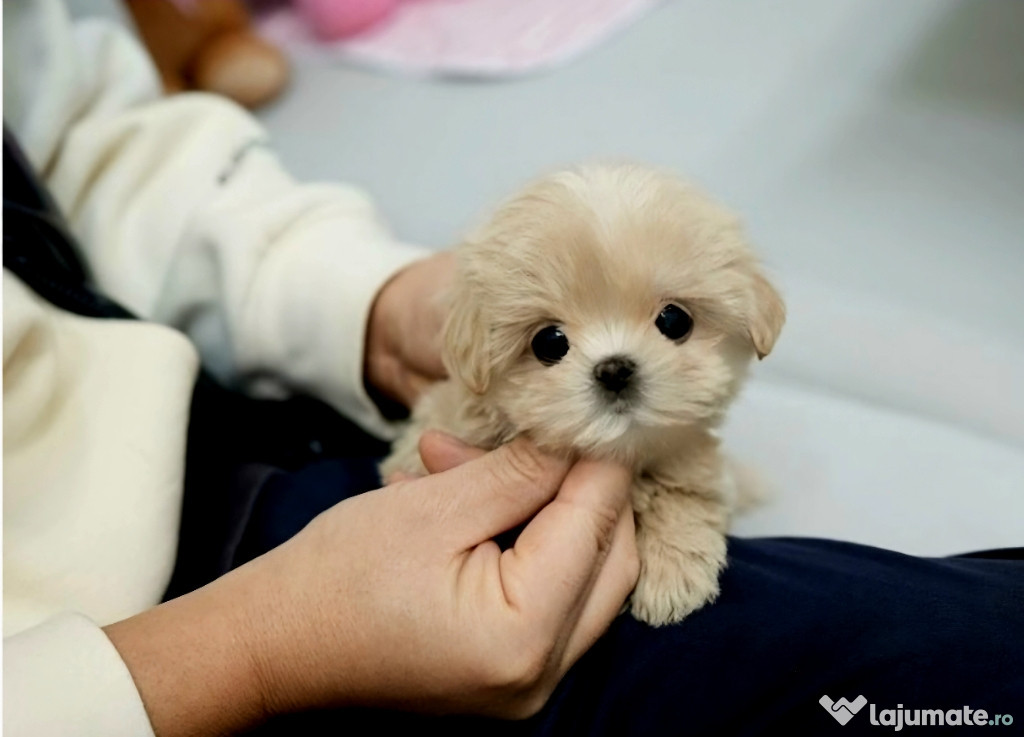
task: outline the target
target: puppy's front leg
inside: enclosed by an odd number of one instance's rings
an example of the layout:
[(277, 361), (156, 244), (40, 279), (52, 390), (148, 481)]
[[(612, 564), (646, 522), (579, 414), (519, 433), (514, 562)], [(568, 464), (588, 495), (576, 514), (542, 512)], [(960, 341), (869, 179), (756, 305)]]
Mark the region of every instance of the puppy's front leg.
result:
[(419, 440), (425, 429), (424, 424), (420, 422), (413, 422), (406, 428), (401, 436), (394, 442), (391, 452), (379, 466), (379, 472), (382, 480), (386, 483), (393, 474), (399, 473), (414, 476), (425, 476), (427, 472), (420, 457), (418, 448)]
[(724, 533), (728, 516), (726, 506), (722, 501), (680, 490), (668, 489), (646, 479), (640, 479), (634, 489), (633, 499), (637, 525), (636, 535), (641, 571), (637, 586), (632, 596), (631, 611), (636, 618), (654, 626), (659, 626), (678, 622), (716, 597), (719, 592), (718, 577), (726, 562), (726, 542)]
[(427, 474), (419, 453), (419, 440), (428, 427), (439, 427), (441, 414), (439, 407), (440, 398), (448, 382), (441, 382), (428, 389), (417, 405), (410, 420), (392, 446), (391, 452), (379, 467), (381, 478), (386, 482), (392, 474), (401, 473), (413, 476), (423, 476)]
[(441, 430), (470, 444), (483, 448), (494, 448), (512, 438), (492, 415), (480, 410), (467, 390), (452, 380), (437, 382), (425, 392), (418, 402), (409, 421), (402, 434), (393, 444), (391, 453), (380, 466), (381, 475), (385, 480), (395, 472), (418, 476), (427, 475), (419, 454), (419, 439), (427, 429)]

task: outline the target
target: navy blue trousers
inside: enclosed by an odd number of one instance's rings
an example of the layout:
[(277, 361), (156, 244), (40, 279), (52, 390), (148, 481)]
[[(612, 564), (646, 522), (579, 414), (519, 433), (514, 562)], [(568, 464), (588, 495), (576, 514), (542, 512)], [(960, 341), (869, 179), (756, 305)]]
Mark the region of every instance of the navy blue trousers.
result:
[[(542, 713), (522, 723), (460, 717), (428, 718), (389, 712), (355, 709), (288, 716), (262, 728), (261, 734), (334, 734), (436, 728), (450, 735), (664, 735), (831, 734), (851, 734), (894, 729), (884, 724), (899, 709), (957, 710), (970, 706), (972, 721), (978, 709), (1018, 720), (996, 732), (1010, 735), (1024, 728), (1024, 550), (1010, 550), (950, 558), (919, 558), (861, 545), (817, 539), (731, 539), (720, 599), (676, 626), (654, 629), (623, 615), (567, 675)], [(262, 487), (246, 535), (250, 555), (286, 539), (317, 513), (338, 501), (377, 486), (371, 460), (350, 458), (315, 462), (296, 472), (276, 474)], [(855, 702), (862, 695), (867, 702), (844, 727), (820, 703), (823, 696)]]

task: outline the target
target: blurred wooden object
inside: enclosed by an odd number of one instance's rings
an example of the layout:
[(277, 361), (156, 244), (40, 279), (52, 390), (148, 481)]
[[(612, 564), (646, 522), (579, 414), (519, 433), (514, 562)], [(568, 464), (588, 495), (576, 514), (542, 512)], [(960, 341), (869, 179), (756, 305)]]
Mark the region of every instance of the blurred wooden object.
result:
[(248, 12), (240, 0), (125, 0), (143, 41), (150, 51), (168, 93), (186, 90), (199, 90), (221, 94), (248, 108), (260, 106), (276, 97), (286, 85), (289, 77), (289, 63), (279, 50), (253, 32)]

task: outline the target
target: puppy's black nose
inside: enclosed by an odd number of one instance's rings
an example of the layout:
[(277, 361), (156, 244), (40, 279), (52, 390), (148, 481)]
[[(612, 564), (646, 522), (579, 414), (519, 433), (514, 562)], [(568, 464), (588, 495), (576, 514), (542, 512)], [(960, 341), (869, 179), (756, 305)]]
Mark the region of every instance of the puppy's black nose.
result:
[(631, 359), (625, 356), (612, 356), (599, 362), (594, 368), (594, 377), (598, 383), (611, 392), (620, 393), (630, 384), (636, 370), (636, 363)]

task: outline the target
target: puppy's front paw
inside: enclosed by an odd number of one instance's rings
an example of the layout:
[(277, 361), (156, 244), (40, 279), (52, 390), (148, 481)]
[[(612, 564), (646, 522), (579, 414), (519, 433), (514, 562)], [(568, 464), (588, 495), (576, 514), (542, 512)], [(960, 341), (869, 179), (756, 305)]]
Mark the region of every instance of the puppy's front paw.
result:
[(716, 598), (719, 592), (718, 578), (725, 562), (725, 541), (722, 535), (709, 531), (702, 531), (702, 537), (715, 538), (704, 540), (700, 551), (688, 545), (684, 547), (640, 533), (637, 540), (641, 563), (641, 572), (631, 600), (631, 613), (639, 620), (654, 626), (660, 626), (676, 623)]

